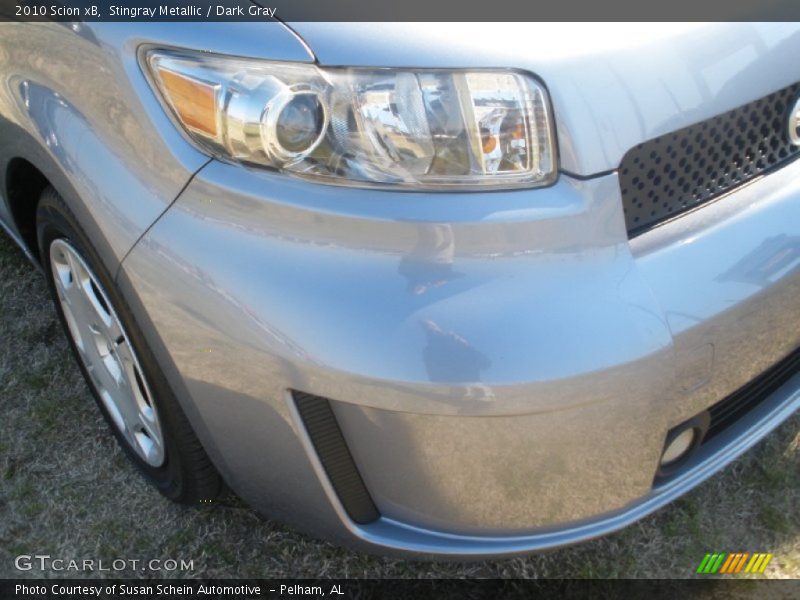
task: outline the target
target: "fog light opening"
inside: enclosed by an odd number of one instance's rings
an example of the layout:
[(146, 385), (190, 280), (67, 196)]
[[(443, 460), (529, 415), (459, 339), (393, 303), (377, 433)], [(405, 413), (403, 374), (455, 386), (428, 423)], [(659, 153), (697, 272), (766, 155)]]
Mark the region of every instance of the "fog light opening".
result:
[(698, 434), (697, 430), (693, 428), (689, 428), (682, 431), (667, 445), (662, 455), (660, 466), (666, 467), (684, 457), (691, 450), (694, 445)]
[(667, 435), (656, 476), (657, 480), (673, 475), (677, 470), (685, 464), (700, 446), (710, 423), (710, 414), (705, 411), (691, 419), (673, 428)]

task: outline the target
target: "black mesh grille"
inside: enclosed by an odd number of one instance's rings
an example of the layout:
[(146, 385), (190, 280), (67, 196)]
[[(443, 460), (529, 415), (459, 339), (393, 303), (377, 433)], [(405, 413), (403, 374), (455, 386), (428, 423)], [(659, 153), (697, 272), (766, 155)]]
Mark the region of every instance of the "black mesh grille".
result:
[(663, 221), (728, 192), (745, 182), (799, 155), (800, 148), (792, 145), (788, 134), (788, 114), (800, 90), (800, 82), (758, 100), (710, 119), (645, 142), (628, 151), (620, 164), (619, 177), (628, 234), (632, 237)]

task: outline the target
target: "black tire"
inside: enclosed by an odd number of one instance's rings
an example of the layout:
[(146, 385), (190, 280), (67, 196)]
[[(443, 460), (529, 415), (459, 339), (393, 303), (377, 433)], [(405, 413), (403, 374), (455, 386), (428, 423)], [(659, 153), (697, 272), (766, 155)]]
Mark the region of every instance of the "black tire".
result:
[[(121, 295), (91, 242), (64, 201), (51, 186), (42, 191), (37, 210), (37, 235), (42, 265), (46, 274), (48, 287), (61, 322), (79, 366), (97, 404), (125, 453), (147, 480), (169, 499), (184, 504), (206, 504), (218, 497), (222, 489), (222, 480), (199, 441), (177, 401), (135, 321), (127, 303)], [(161, 467), (154, 467), (143, 461), (115, 425), (99, 396), (99, 392), (88, 373), (70, 332), (56, 290), (49, 257), (51, 244), (58, 239), (66, 240), (81, 256), (99, 280), (118, 318), (125, 328), (149, 387), (161, 425), (166, 455)]]

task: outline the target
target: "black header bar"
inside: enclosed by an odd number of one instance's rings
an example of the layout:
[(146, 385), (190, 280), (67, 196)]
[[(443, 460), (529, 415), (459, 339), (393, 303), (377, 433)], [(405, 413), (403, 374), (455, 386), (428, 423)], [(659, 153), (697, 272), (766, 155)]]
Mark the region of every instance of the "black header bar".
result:
[(74, 600), (95, 599), (114, 600), (128, 598), (143, 600), (174, 600), (293, 599), (362, 600), (373, 599), (389, 600), (434, 598), (448, 600), (530, 600), (536, 598), (604, 599), (615, 598), (654, 600), (688, 599), (697, 597), (710, 598), (797, 598), (800, 594), (800, 580), (752, 580), (710, 577), (706, 579), (676, 580), (515, 580), (486, 579), (474, 580), (365, 580), (341, 579), (255, 580), (222, 579), (214, 580), (78, 579), (48, 580), (44, 579), (0, 580), (0, 597), (4, 600), (18, 599), (39, 600)]
[(800, 3), (796, 0), (669, 0), (665, 1), (623, 0), (404, 0), (381, 2), (370, 2), (362, 0), (0, 0), (0, 21), (101, 21), (124, 22), (180, 21), (191, 22), (216, 21), (259, 21), (267, 20), (319, 22), (350, 21), (390, 22), (395, 21), (422, 22), (579, 21), (800, 21)]

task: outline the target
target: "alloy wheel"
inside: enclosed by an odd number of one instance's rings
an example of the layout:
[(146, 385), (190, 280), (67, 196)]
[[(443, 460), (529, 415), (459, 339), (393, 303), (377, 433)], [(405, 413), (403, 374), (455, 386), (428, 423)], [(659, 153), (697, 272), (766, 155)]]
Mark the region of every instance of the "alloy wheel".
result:
[(157, 411), (148, 385), (128, 335), (110, 303), (99, 281), (80, 254), (68, 241), (59, 238), (50, 245), (50, 262), (56, 290), (68, 328), (82, 362), (115, 426), (138, 456), (152, 467), (160, 467), (165, 461), (165, 444)]

